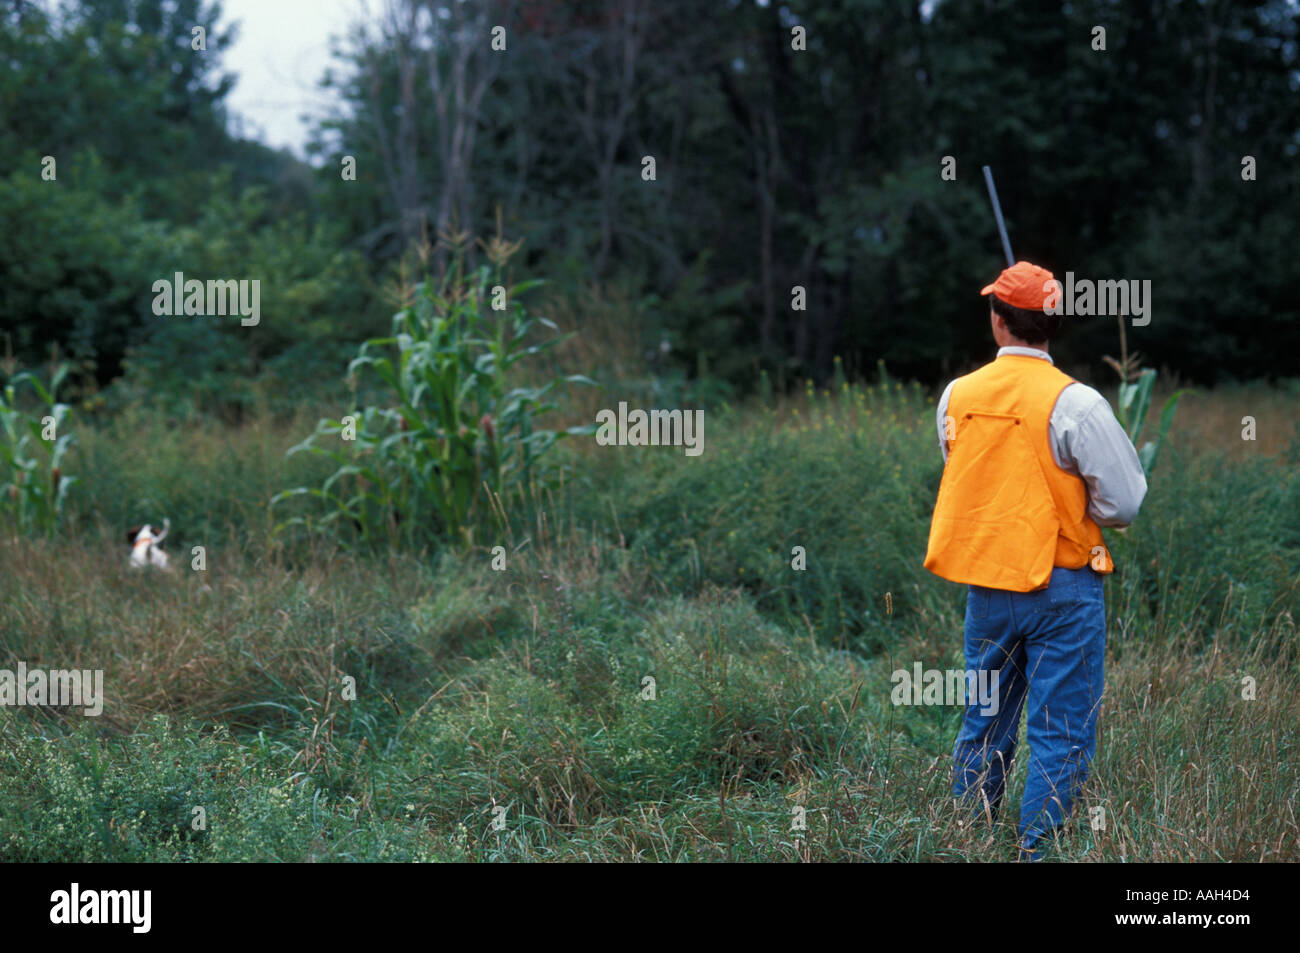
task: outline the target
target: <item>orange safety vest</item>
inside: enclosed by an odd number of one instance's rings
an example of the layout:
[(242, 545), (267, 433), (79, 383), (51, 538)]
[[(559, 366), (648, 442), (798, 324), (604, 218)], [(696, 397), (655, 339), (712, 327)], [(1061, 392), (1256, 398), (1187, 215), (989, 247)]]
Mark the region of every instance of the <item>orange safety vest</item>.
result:
[(1060, 392), (1074, 380), (1042, 358), (1008, 354), (955, 381), (947, 407), (949, 451), (931, 524), (925, 567), (949, 581), (1023, 593), (1045, 587), (1055, 566), (1074, 569), (1090, 564), (1101, 573), (1114, 571), (1099, 528), (1087, 513), (1087, 486), (1081, 477), (1065, 472), (1053, 459), (1048, 422)]

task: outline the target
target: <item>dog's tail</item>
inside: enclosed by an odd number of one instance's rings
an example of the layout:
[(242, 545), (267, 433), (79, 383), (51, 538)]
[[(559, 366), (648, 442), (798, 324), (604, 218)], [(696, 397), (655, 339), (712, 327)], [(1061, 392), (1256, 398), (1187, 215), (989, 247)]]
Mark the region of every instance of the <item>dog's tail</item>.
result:
[(153, 537), (153, 544), (156, 545), (162, 542), (165, 538), (170, 528), (170, 519), (164, 516), (164, 522), (162, 531)]

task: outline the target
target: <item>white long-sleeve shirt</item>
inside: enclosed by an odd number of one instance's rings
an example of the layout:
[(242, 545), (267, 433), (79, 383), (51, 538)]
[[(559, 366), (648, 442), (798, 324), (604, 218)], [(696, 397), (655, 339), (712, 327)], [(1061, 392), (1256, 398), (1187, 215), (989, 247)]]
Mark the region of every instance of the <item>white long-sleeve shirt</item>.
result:
[[(1054, 460), (1062, 469), (1083, 479), (1088, 489), (1088, 513), (1099, 526), (1124, 527), (1132, 523), (1147, 492), (1147, 482), (1135, 449), (1104, 396), (1089, 386), (1075, 382), (1066, 386), (1059, 395), (1049, 420), (1049, 433)], [(940, 447), (946, 464), (948, 456), (946, 433), (947, 407), (955, 380), (947, 385), (938, 403), (937, 422)], [(1035, 348), (1007, 346), (999, 348), (998, 355), (1011, 354), (1030, 356), (1052, 361), (1049, 353)]]

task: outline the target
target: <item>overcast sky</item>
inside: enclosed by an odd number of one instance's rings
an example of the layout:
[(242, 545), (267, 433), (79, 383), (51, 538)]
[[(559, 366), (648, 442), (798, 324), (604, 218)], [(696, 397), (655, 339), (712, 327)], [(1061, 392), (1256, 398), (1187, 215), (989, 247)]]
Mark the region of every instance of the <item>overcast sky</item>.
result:
[(237, 74), (239, 80), (227, 100), (229, 109), (243, 120), (243, 134), (275, 147), (287, 147), (302, 157), (309, 126), (301, 114), (321, 115), (330, 98), (317, 89), (317, 83), (330, 64), (329, 35), (345, 35), (349, 24), (376, 5), (359, 0), (222, 0), (222, 27), (239, 20), (239, 36), (222, 59), (226, 71)]

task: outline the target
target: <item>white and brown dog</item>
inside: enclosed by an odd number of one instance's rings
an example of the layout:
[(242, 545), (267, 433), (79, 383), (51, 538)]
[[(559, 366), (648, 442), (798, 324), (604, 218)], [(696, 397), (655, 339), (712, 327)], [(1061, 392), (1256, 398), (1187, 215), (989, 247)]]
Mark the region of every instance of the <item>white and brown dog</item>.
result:
[(149, 524), (128, 531), (128, 539), (131, 544), (130, 567), (134, 569), (152, 567), (163, 570), (168, 570), (168, 558), (160, 545), (167, 535), (170, 528), (170, 520), (165, 517), (162, 531), (157, 534)]

